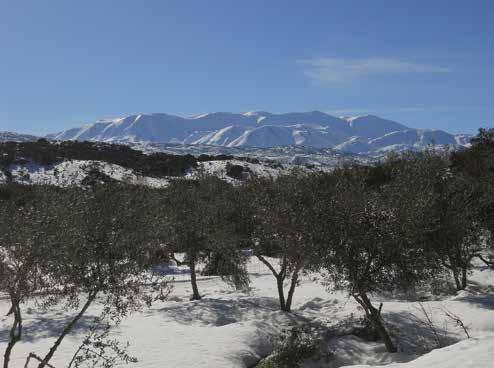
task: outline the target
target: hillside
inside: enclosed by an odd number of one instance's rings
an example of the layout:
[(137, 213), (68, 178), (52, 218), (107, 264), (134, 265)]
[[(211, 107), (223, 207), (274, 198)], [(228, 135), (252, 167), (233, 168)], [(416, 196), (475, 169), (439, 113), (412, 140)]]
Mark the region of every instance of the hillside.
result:
[[(147, 148), (146, 152), (124, 145), (95, 142), (76, 142), (72, 141), (52, 142), (43, 139), (32, 142), (8, 142), (0, 143), (0, 183), (13, 182), (28, 184), (51, 184), (59, 186), (82, 185), (98, 181), (122, 181), (134, 184), (141, 184), (158, 187), (167, 185), (172, 178), (193, 178), (204, 173), (214, 175), (231, 182), (242, 181), (251, 176), (275, 176), (282, 172), (287, 172), (295, 166), (302, 165), (304, 170), (309, 170), (307, 163), (302, 161), (296, 165), (289, 162), (283, 164), (266, 158), (244, 157), (237, 152), (230, 152), (236, 155), (217, 152), (198, 153), (194, 156), (186, 152), (167, 150), (161, 147)], [(335, 158), (333, 166), (338, 162)]]

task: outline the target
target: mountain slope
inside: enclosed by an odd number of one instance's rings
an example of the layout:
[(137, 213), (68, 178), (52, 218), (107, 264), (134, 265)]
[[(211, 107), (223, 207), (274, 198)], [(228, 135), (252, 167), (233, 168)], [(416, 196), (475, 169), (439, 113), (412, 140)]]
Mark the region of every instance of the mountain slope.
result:
[(413, 129), (399, 123), (372, 115), (344, 118), (340, 118), (318, 111), (295, 113), (276, 114), (260, 111), (240, 114), (223, 112), (211, 113), (188, 117), (182, 117), (163, 113), (134, 115), (111, 120), (102, 120), (95, 123), (53, 134), (47, 135), (48, 139), (134, 143), (141, 142), (156, 143), (201, 144), (231, 147), (254, 147), (267, 148), (286, 145), (300, 145), (319, 148), (334, 148), (360, 154), (376, 153), (391, 150), (421, 149), (429, 144), (458, 146), (468, 143), (468, 137), (454, 135), (441, 131)]
[(363, 116), (351, 117), (346, 119), (351, 127), (353, 135), (366, 138), (376, 138), (392, 132), (400, 131), (410, 129), (405, 126), (401, 124), (372, 115), (365, 115)]
[(22, 142), (35, 141), (40, 138), (32, 135), (20, 134), (12, 132), (0, 132), (0, 142)]

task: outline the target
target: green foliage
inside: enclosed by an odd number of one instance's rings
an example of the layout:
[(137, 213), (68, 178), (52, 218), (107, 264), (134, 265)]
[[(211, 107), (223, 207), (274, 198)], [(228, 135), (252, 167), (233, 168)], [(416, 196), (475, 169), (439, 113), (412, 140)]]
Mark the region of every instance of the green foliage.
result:
[(314, 191), (314, 177), (310, 175), (292, 174), (279, 177), (275, 179), (269, 178), (254, 178), (247, 183), (245, 190), (247, 195), (246, 204), (252, 206), (254, 251), (262, 255), (279, 257), (286, 260), (288, 267), (303, 267), (310, 252), (310, 248), (316, 242), (314, 220), (317, 216), (318, 206), (318, 193)]
[(246, 266), (248, 259), (242, 252), (241, 250), (231, 247), (229, 248), (224, 248), (211, 252), (207, 259), (206, 265), (202, 272), (202, 275), (209, 276), (207, 275), (221, 276), (225, 281), (238, 290), (246, 290), (249, 288), (250, 280)]
[[(155, 296), (162, 297), (167, 286), (162, 280), (151, 279), (148, 271), (154, 264), (152, 258), (161, 240), (157, 235), (156, 228), (158, 213), (153, 206), (152, 189), (110, 184), (95, 186), (89, 189), (34, 186), (30, 187), (11, 184), (0, 188), (0, 291), (8, 294), (15, 315), (6, 356), (22, 335), (22, 304), (35, 297), (43, 300), (37, 304), (41, 309), (56, 303), (65, 303), (66, 307), (78, 310), (74, 319), (66, 325), (42, 361), (40, 367), (46, 366), (62, 341), (97, 297), (114, 320), (118, 320), (154, 300)], [(154, 281), (155, 288), (149, 291), (144, 286)]]
[(275, 343), (275, 348), (273, 354), (271, 355), (257, 366), (257, 368), (300, 368), (305, 361), (310, 359), (316, 361), (320, 359), (322, 354), (321, 349), (321, 341), (315, 335), (312, 329), (296, 327), (288, 331), (285, 331), (278, 339)]
[[(279, 296), (280, 310), (290, 312), (295, 289), (299, 282), (299, 277), (306, 267), (310, 266), (310, 262), (316, 244), (321, 240), (319, 236), (321, 223), (315, 220), (319, 217), (320, 211), (318, 194), (315, 184), (315, 176), (298, 173), (294, 173), (276, 178), (251, 178), (243, 189), (246, 205), (250, 213), (252, 246), (255, 256), (268, 267), (276, 280)], [(265, 257), (275, 257), (279, 259), (279, 269), (270, 261)], [(285, 297), (284, 282), (288, 278), (290, 282), (288, 292)]]
[[(161, 196), (158, 201), (162, 209), (164, 217), (164, 227), (172, 252), (182, 252), (186, 254), (186, 263), (191, 267), (193, 288), (197, 288), (194, 281), (195, 267), (198, 262), (205, 261), (210, 263), (206, 270), (211, 273), (219, 272), (219, 274), (238, 288), (245, 288), (248, 283), (248, 276), (245, 266), (246, 259), (241, 250), (248, 240), (248, 227), (243, 220), (245, 219), (243, 205), (240, 200), (239, 190), (231, 185), (213, 176), (205, 176), (195, 180), (177, 180), (171, 183), (170, 187), (160, 191)], [(200, 298), (198, 292), (194, 292), (194, 298)]]

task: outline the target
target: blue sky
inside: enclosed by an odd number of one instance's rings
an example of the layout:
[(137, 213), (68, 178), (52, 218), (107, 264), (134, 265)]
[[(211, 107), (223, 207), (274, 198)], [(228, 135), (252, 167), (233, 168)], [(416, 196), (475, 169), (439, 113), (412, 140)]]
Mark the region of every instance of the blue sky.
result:
[(0, 129), (41, 134), (60, 130), (98, 119), (142, 112), (167, 112), (185, 115), (214, 111), (235, 111), (263, 110), (278, 112), (319, 110), (339, 115), (373, 113), (415, 127), (438, 128), (453, 132), (475, 132), (479, 126), (494, 126), (494, 46), (494, 1), (401, 0), (397, 1), (238, 0), (78, 1), (0, 0)]

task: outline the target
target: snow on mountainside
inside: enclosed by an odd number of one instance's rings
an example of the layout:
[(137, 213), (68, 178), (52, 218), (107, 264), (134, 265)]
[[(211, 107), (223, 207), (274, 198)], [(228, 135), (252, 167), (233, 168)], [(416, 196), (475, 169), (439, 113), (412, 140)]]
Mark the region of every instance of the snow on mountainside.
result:
[(0, 132), (0, 142), (10, 142), (8, 141), (15, 142), (23, 142), (34, 141), (38, 139), (38, 137), (32, 135), (20, 134), (12, 132)]
[(201, 144), (231, 147), (257, 147), (266, 148), (289, 145), (300, 145), (319, 148), (334, 148), (360, 154), (369, 154), (397, 149), (401, 150), (414, 149), (422, 149), (429, 144), (460, 146), (468, 143), (468, 136), (462, 135), (456, 136), (442, 131), (422, 130), (409, 128), (401, 124), (372, 115), (344, 118), (340, 118), (318, 111), (313, 112), (276, 114), (265, 112), (250, 112), (241, 114), (221, 112), (204, 114), (186, 118), (168, 114), (143, 114), (108, 120), (102, 120), (95, 123), (53, 134), (47, 135), (48, 139), (132, 143), (145, 142), (154, 143)]

